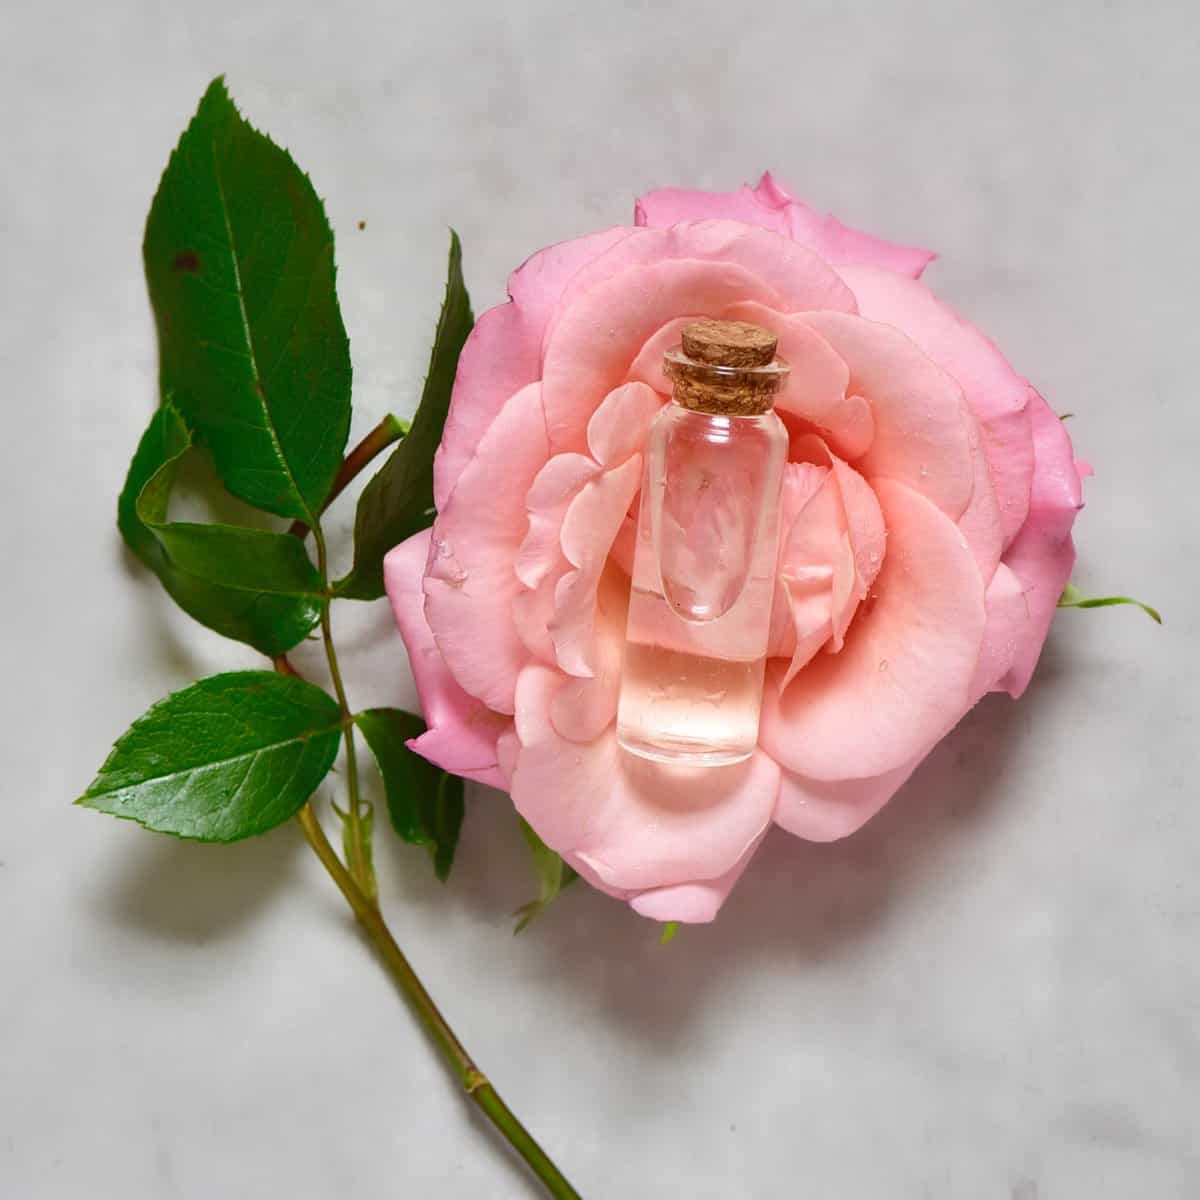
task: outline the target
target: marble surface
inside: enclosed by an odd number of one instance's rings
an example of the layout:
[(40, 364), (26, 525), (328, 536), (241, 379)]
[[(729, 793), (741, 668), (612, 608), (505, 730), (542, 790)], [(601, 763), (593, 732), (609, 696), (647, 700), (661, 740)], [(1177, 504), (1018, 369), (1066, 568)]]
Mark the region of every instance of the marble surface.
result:
[[(411, 412), (439, 298), (448, 222), (460, 229), (476, 306), (498, 302), (509, 269), (542, 244), (627, 219), (637, 190), (668, 184), (732, 188), (769, 166), (807, 198), (862, 227), (941, 251), (927, 279), (996, 339), (1060, 410), (1073, 410), (1078, 451), (1098, 467), (1079, 526), (1079, 583), (1089, 591), (1130, 590), (1162, 605), (1162, 630), (1133, 610), (1062, 613), (1028, 698), (984, 702), (875, 822), (846, 842), (822, 848), (773, 835), (714, 927), (685, 930), (668, 950), (633, 913), (579, 886), (523, 938), (512, 939), (508, 913), (530, 894), (523, 849), (502, 797), (476, 791), (452, 882), (437, 886), (420, 855), (380, 837), (384, 902), (401, 940), (480, 1062), (589, 1198), (826, 1196), (838, 1200), (1183, 1200), (1200, 1194), (1200, 812), (1196, 792), (1200, 419), (1197, 14), (1188, 2), (818, 5), (574, 4), (45, 3), (8, 5), (0, 16), (2, 488), (5, 805), (0, 837), (0, 1193), (7, 1197), (503, 1197), (538, 1194), (457, 1096), (292, 828), (226, 850), (178, 843), (70, 807), (119, 732), (153, 700), (197, 675), (251, 662), (252, 654), (188, 624), (120, 550), (113, 501), (154, 397), (155, 346), (139, 261), (141, 224), (165, 156), (210, 77), (222, 70), (247, 114), (296, 151), (329, 203), (354, 359), (359, 433), (388, 409)], [(354, 701), (412, 703), (405, 658), (381, 605), (340, 619)]]

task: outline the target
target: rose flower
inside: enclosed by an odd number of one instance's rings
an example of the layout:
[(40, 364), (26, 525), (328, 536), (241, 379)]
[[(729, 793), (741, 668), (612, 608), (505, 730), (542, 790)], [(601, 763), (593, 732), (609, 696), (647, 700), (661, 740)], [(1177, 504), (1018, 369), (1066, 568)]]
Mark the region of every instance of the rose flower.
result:
[[(756, 188), (722, 195), (667, 189), (640, 199), (634, 227), (619, 227), (548, 248), (531, 257), (509, 280), (510, 301), (482, 315), (463, 351), (435, 472), (436, 522), (389, 554), (384, 576), (430, 728), (412, 748), (449, 771), (505, 789), (536, 833), (591, 883), (655, 920), (710, 921), (772, 823), (803, 838), (824, 841), (849, 835), (879, 810), (969, 709), (988, 691), (1025, 691), (1074, 560), (1071, 527), (1080, 505), (1080, 475), (1064, 425), (985, 337), (947, 308), (917, 279), (933, 255), (855, 231), (797, 201), (767, 174)], [(757, 751), (733, 767), (683, 770), (630, 756), (616, 745), (615, 724), (644, 445), (650, 423), (671, 392), (661, 363), (687, 323), (703, 317), (747, 321), (775, 333), (792, 374), (775, 402), (790, 438), (763, 709)]]

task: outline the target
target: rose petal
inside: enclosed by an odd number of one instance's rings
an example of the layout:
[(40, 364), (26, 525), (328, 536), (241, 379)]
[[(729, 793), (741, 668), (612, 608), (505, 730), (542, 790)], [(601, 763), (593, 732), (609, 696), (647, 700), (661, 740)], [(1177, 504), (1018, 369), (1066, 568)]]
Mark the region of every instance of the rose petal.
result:
[(776, 398), (776, 408), (782, 416), (798, 417), (818, 430), (841, 456), (853, 460), (866, 453), (874, 438), (874, 419), (871, 407), (863, 397), (849, 391), (850, 373), (845, 361), (804, 317), (772, 312), (760, 304), (746, 302), (731, 306), (728, 316), (767, 328), (779, 338), (778, 352), (791, 366), (788, 381)]
[(539, 386), (535, 384), (521, 390), (504, 405), (460, 477), (446, 506), (435, 522), (425, 583), (425, 613), (447, 667), (465, 690), (499, 712), (512, 712), (516, 676), (530, 655), (512, 620), (512, 604), (521, 587), (513, 568), (526, 528), (525, 496), (548, 456)]
[(861, 607), (842, 653), (816, 658), (780, 696), (767, 686), (760, 743), (787, 770), (816, 779), (837, 780), (884, 774), (919, 755), (967, 710), (969, 684), (977, 662), (984, 626), (983, 586), (966, 541), (951, 521), (922, 496), (893, 481), (881, 478), (874, 485), (888, 531), (888, 551), (868, 605)]
[(955, 522), (965, 512), (974, 490), (969, 415), (959, 385), (904, 335), (890, 327), (843, 314), (818, 313), (805, 318), (845, 360), (850, 370), (850, 389), (869, 400), (875, 423), (874, 439), (868, 452), (853, 464), (872, 484), (877, 477), (892, 479), (929, 499)]
[[(631, 268), (671, 261), (707, 264), (726, 263), (740, 267), (785, 301), (779, 311), (827, 310), (857, 312), (852, 294), (833, 268), (810, 249), (790, 239), (740, 222), (720, 219), (703, 219), (662, 229), (639, 228), (578, 271), (564, 288), (560, 309), (569, 308), (596, 285)], [(682, 308), (673, 315), (696, 310)], [(759, 298), (748, 293), (740, 299)]]
[(466, 693), (448, 672), (424, 615), (424, 598), (421, 581), (428, 554), (432, 530), (424, 530), (397, 546), (385, 557), (383, 569), (386, 590), (398, 628), (405, 644), (428, 730), (410, 744), (414, 750), (447, 771), (501, 788), (505, 781), (498, 767), (497, 739), (511, 723)]
[(592, 742), (616, 719), (620, 689), (622, 661), (629, 595), (629, 580), (614, 569), (605, 569), (596, 592), (594, 651), (596, 667), (594, 677), (569, 677), (554, 695), (551, 705), (550, 717), (555, 729), (562, 737), (575, 742)]
[(651, 387), (637, 381), (618, 388), (609, 393), (589, 421), (587, 428), (587, 443), (592, 456), (604, 466), (615, 467), (644, 448), (650, 425), (662, 406), (662, 399)]
[(971, 499), (957, 523), (968, 542), (985, 585), (991, 580), (1001, 557), (1004, 539), (1000, 508), (993, 485), (987, 458), (977, 427), (971, 418), (971, 457), (973, 476), (973, 489)]
[(869, 778), (828, 781), (815, 780), (784, 771), (781, 777), (780, 801), (775, 814), (776, 823), (789, 832), (804, 839), (817, 842), (830, 842), (852, 834), (881, 809), (910, 777), (921, 759)]
[(514, 804), (548, 846), (584, 864), (606, 887), (642, 890), (716, 878), (731, 870), (760, 836), (771, 818), (778, 792), (778, 766), (761, 751), (745, 763), (730, 767), (689, 769), (668, 767), (621, 752), (612, 727), (590, 744), (563, 740), (547, 717), (563, 677), (538, 665), (523, 670), (517, 689), (516, 726), (521, 745), (511, 785)]
[(839, 270), (855, 294), (863, 317), (895, 326), (914, 340), (928, 356), (958, 382), (981, 427), (986, 454), (1000, 510), (1003, 544), (1007, 548), (1026, 519), (1033, 471), (1033, 457), (1027, 406), (1028, 384), (1013, 369), (993, 343), (934, 296), (924, 284), (874, 267), (856, 266)]
[(633, 232), (629, 227), (618, 227), (546, 248), (531, 257), (510, 276), (508, 289), (511, 301), (487, 311), (477, 321), (460, 355), (453, 395), (442, 438), (434, 463), (434, 497), (439, 512), (444, 507), (451, 491), (482, 438), (509, 397), (539, 378), (543, 337), (550, 316), (570, 278), (583, 266)]
[(934, 256), (931, 252), (886, 241), (844, 225), (831, 216), (820, 214), (793, 196), (766, 171), (755, 189), (745, 186), (733, 193), (715, 193), (677, 189), (658, 189), (638, 199), (635, 209), (635, 223), (640, 226), (662, 227), (707, 217), (723, 217), (774, 230), (809, 246), (831, 264), (870, 263), (916, 278)]
[(667, 323), (683, 314), (719, 312), (738, 301), (757, 301), (774, 310), (786, 312), (818, 308), (845, 311), (853, 310), (852, 296), (832, 270), (808, 250), (769, 233), (730, 222), (713, 221), (661, 230), (638, 230), (639, 236), (627, 238), (575, 276), (547, 336), (543, 376), (548, 432), (555, 451), (582, 449), (588, 421), (606, 394), (628, 380), (630, 368), (648, 339)]
[(1022, 694), (1030, 681), (1062, 591), (1070, 577), (1075, 560), (1075, 547), (1070, 533), (1082, 501), (1081, 486), (1071, 443), (1063, 422), (1049, 409), (1042, 398), (1031, 389), (1029, 404), (1035, 451), (1035, 467), (1028, 520), (1003, 558), (1021, 582), (1029, 609), (1028, 631), (1017, 647), (1012, 669), (999, 685), (1016, 698)]
[(576, 569), (566, 572), (554, 587), (554, 612), (549, 629), (559, 666), (569, 674), (584, 677), (595, 675), (597, 668), (594, 640), (597, 587), (610, 549), (641, 483), (642, 457), (638, 454), (584, 486), (568, 507), (563, 523), (561, 541), (564, 557)]
[(553, 457), (541, 468), (534, 480), (526, 499), (529, 528), (521, 544), (514, 566), (517, 577), (528, 588), (535, 590), (561, 560), (560, 536), (562, 523), (569, 503), (586, 483), (599, 474), (599, 467), (589, 456), (577, 454), (561, 454)]
[(644, 917), (661, 922), (676, 921), (695, 924), (711, 922), (750, 862), (762, 840), (761, 835), (729, 871), (712, 880), (698, 881), (645, 891), (633, 896), (630, 901), (634, 910)]
[(1022, 582), (1008, 566), (1002, 564), (997, 567), (985, 594), (986, 624), (978, 662), (970, 689), (973, 702), (995, 688), (1011, 669), (1021, 646), (1029, 640), (1030, 613)]
[(830, 463), (839, 491), (846, 518), (846, 524), (854, 554), (854, 561), (859, 583), (859, 596), (864, 598), (880, 571), (886, 551), (887, 530), (876, 495), (865, 479), (853, 468), (835, 455), (830, 455)]

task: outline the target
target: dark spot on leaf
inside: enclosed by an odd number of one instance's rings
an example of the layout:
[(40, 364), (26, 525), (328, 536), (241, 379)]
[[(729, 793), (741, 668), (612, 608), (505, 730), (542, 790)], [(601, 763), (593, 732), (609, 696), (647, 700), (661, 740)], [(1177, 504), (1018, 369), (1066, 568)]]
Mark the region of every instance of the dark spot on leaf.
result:
[(256, 379), (255, 384), (256, 390), (259, 396), (265, 399), (265, 389), (261, 379)]
[(173, 265), (176, 271), (185, 271), (189, 273), (198, 273), (200, 269), (200, 262), (197, 253), (192, 250), (183, 250), (176, 255)]

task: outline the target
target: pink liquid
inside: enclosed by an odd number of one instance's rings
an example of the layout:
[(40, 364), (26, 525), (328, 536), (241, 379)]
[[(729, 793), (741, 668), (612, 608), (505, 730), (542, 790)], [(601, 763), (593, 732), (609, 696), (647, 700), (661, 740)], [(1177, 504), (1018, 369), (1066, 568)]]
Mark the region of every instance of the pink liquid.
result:
[(657, 761), (671, 762), (685, 759), (698, 764), (719, 765), (740, 762), (752, 755), (756, 743), (765, 659), (742, 661), (708, 657), (630, 641), (626, 646), (623, 670), (623, 691), (618, 720), (618, 740), (629, 751)]

